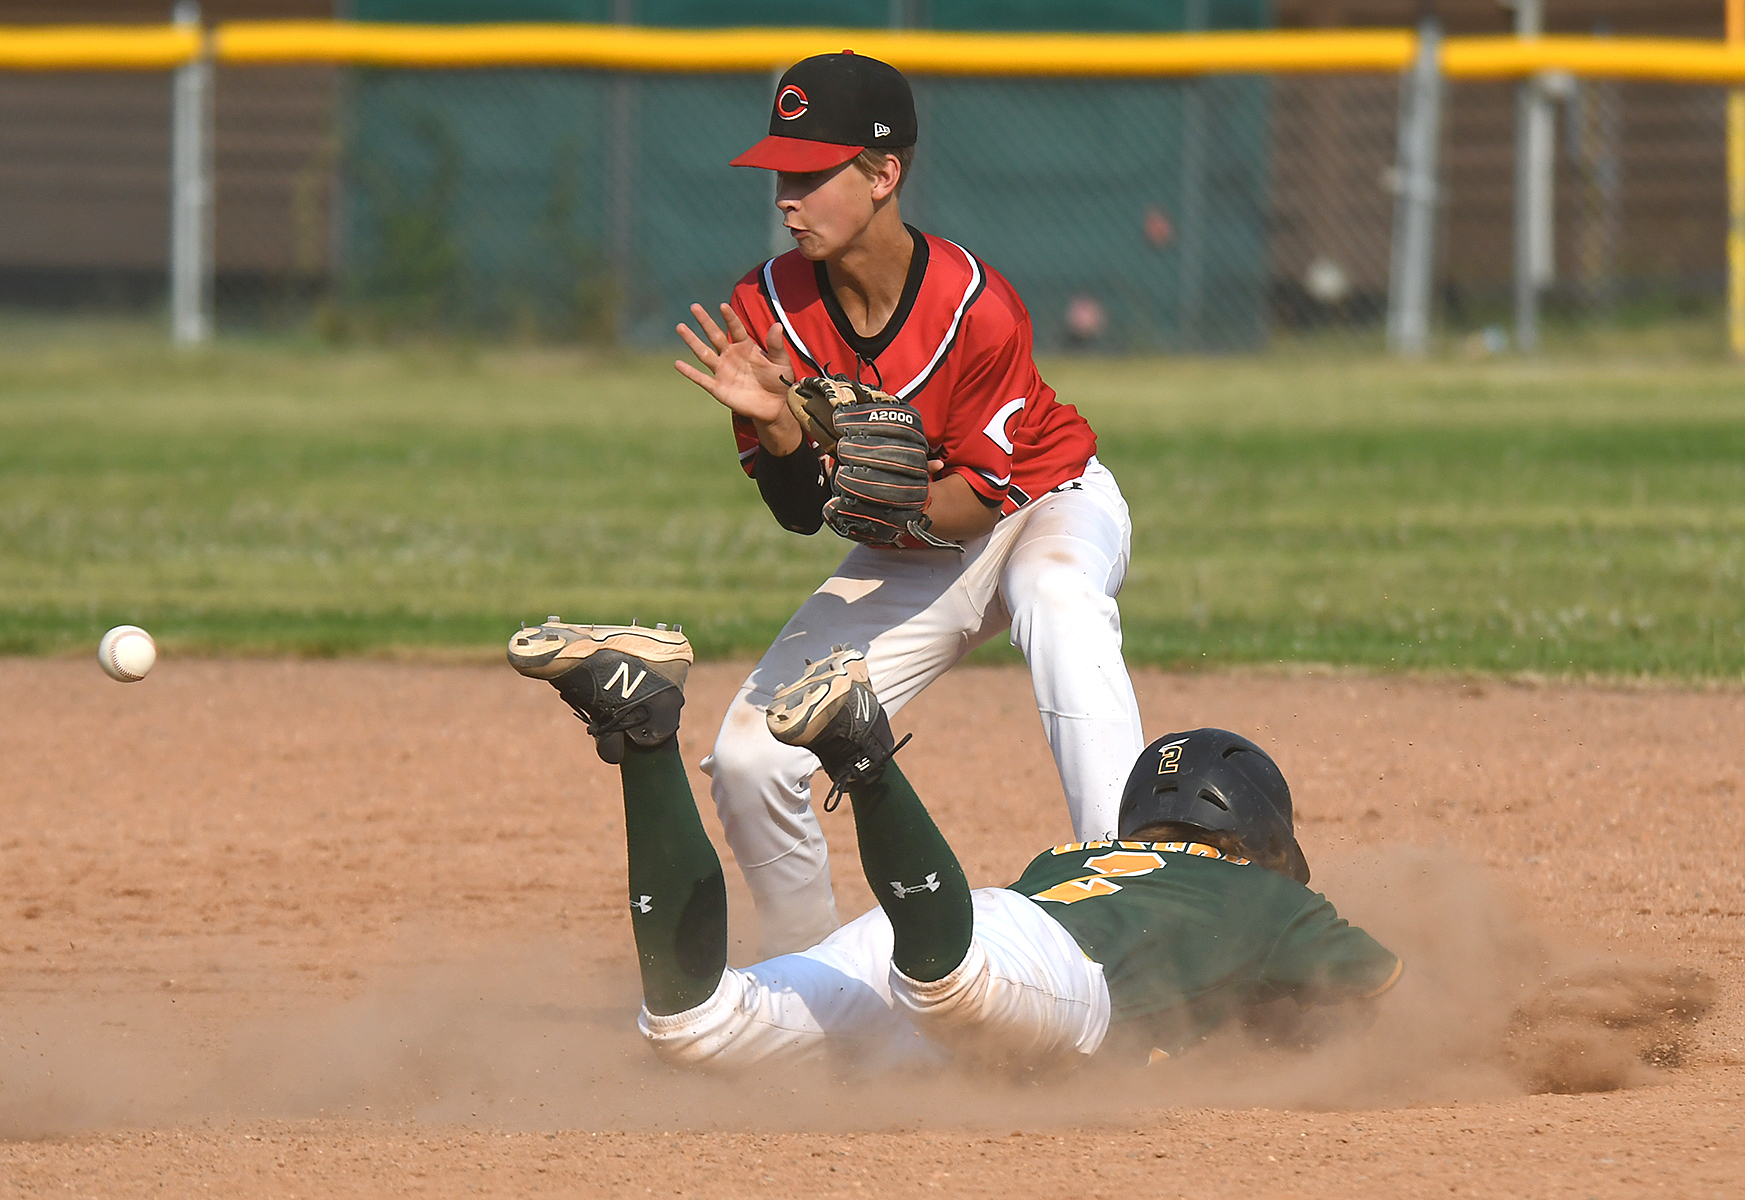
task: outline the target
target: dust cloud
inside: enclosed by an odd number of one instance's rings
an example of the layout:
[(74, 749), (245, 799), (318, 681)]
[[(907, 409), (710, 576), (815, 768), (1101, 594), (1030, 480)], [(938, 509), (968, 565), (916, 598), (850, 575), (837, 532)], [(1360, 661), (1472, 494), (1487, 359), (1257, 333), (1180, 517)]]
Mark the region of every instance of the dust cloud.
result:
[(678, 1071), (653, 1060), (635, 1032), (636, 980), (586, 974), (557, 942), (462, 957), (424, 946), (422, 966), (375, 978), (356, 999), (324, 1005), (282, 1004), (239, 1016), (234, 998), (183, 992), (42, 997), (0, 1015), (0, 1137), (24, 1137), (224, 1119), (350, 1118), (519, 1129), (820, 1131), (1130, 1125), (1136, 1111), (1175, 1106), (1341, 1109), (1436, 1104), (1549, 1091), (1603, 1090), (1638, 1085), (1680, 1065), (1684, 1035), (1712, 1002), (1709, 981), (1691, 971), (1609, 958), (1537, 927), (1484, 868), (1446, 853), (1394, 848), (1373, 857), (1326, 863), (1318, 880), (1345, 914), (1406, 959), (1399, 987), (1368, 1010), (1326, 1010), (1286, 1039), (1256, 1029), (1230, 1030), (1174, 1060), (1145, 1068), (1097, 1063), (1073, 1075), (987, 1078), (956, 1072), (843, 1079), (814, 1068), (727, 1079)]

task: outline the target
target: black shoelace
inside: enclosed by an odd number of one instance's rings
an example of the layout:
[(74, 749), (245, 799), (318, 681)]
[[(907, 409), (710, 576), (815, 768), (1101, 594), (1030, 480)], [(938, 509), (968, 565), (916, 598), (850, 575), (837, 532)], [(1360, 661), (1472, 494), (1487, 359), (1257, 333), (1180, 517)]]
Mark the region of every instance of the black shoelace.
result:
[(843, 794), (849, 789), (863, 783), (875, 782), (881, 777), (885, 766), (913, 737), (911, 733), (906, 735), (888, 751), (876, 751), (862, 760), (851, 765), (843, 771), (839, 778), (833, 779), (832, 786), (826, 796), (823, 806), (825, 813), (835, 812)]

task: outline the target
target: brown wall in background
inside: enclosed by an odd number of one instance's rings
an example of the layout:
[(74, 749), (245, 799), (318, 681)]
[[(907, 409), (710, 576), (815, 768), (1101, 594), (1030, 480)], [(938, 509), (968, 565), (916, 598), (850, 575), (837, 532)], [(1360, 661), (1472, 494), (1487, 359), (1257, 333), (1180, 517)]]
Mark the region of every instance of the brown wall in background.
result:
[[(170, 76), (161, 72), (0, 72), (0, 273), (0, 295), (10, 301), (57, 297), (130, 299), (162, 290), (168, 238)], [(221, 69), (216, 91), (217, 257), (221, 272), (245, 274), (320, 274), (327, 260), (326, 210), (332, 175), (332, 120), (336, 72), (328, 68)], [(170, 18), (170, 0), (62, 0), (5, 4), (0, 11), (5, 23), (162, 23)], [(334, 0), (206, 0), (201, 9), (205, 20), (331, 17)]]
[[(1606, 303), (1604, 276), (1619, 276), (1627, 289), (1721, 284), (1726, 226), (1724, 119), (1721, 89), (1638, 83), (1583, 82), (1558, 117), (1557, 221), (1559, 290), (1581, 303)], [(1277, 84), (1275, 260), (1285, 285), (1297, 284), (1318, 257), (1338, 263), (1361, 293), (1378, 296), (1386, 287), (1389, 192), (1398, 91), (1371, 78), (1303, 78)], [(1507, 292), (1512, 273), (1515, 86), (1507, 83), (1455, 83), (1448, 89), (1443, 136), (1440, 272), (1449, 299), (1485, 305)], [(1724, 35), (1720, 0), (1544, 0), (1549, 32), (1714, 38)], [(1296, 27), (1405, 26), (1416, 22), (1416, 0), (1278, 0), (1279, 23)], [(1508, 34), (1514, 13), (1494, 0), (1442, 0), (1434, 6), (1449, 34)]]

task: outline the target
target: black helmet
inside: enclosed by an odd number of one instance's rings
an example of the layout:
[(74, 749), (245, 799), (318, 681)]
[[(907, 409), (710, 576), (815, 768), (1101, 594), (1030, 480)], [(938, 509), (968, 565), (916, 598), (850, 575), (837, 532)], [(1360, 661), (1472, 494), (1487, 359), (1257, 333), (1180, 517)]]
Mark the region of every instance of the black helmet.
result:
[(1126, 784), (1118, 816), (1118, 836), (1125, 839), (1155, 823), (1169, 822), (1236, 836), (1253, 859), (1270, 864), (1299, 883), (1308, 883), (1311, 873), (1294, 835), (1291, 796), (1285, 779), (1273, 759), (1251, 741), (1229, 731), (1207, 728), (1167, 735), (1151, 743), (1139, 756)]

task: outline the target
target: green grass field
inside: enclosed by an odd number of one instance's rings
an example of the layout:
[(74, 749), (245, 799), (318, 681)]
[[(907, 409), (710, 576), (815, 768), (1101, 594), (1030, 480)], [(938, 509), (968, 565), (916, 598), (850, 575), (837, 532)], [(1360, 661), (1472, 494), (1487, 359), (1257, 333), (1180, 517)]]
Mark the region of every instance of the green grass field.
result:
[[(736, 466), (723, 412), (657, 358), (433, 345), (341, 350), (312, 341), (233, 342), (190, 355), (164, 348), (155, 327), (0, 321), (0, 650), (32, 653), (86, 648), (111, 623), (145, 624), (170, 650), (309, 653), (495, 651), (520, 619), (679, 620), (710, 656), (758, 650), (843, 552), (833, 535), (799, 538), (777, 528)], [(1406, 365), (1307, 352), (1241, 360), (1072, 360), (1044, 363), (1044, 375), (1091, 418), (1135, 512), (1134, 564), (1122, 599), (1130, 661), (1181, 665), (1306, 662), (1381, 668), (1738, 680), (1745, 676), (1745, 373), (1717, 362), (1639, 350), (1633, 355), (1590, 349), (1535, 364), (1500, 361)]]

